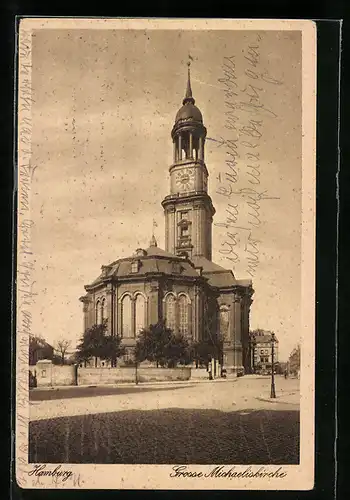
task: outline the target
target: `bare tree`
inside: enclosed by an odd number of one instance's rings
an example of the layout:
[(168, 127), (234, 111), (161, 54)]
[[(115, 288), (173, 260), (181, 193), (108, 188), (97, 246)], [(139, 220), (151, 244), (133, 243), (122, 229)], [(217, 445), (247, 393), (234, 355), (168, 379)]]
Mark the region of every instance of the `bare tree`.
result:
[(63, 366), (65, 359), (65, 355), (67, 351), (71, 344), (71, 340), (61, 339), (57, 341), (56, 345), (56, 349), (59, 353), (61, 357), (61, 362)]

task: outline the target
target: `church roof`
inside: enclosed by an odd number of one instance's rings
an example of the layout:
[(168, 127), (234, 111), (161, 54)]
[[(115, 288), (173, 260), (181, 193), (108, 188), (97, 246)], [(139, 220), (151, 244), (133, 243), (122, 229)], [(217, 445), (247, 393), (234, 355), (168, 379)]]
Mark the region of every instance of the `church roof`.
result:
[(167, 252), (164, 250), (156, 246), (150, 246), (150, 247), (146, 249), (147, 255), (150, 256), (160, 256), (167, 257), (173, 259), (177, 259), (184, 260), (180, 258), (169, 252)]
[(252, 280), (250, 279), (239, 279), (241, 280), (236, 280), (236, 282), (238, 285), (248, 287), (252, 285)]
[(252, 286), (252, 280), (248, 279), (242, 280), (237, 280), (234, 275), (232, 271), (221, 266), (207, 259), (203, 256), (195, 256), (192, 260), (196, 267), (202, 267), (202, 271), (203, 275), (207, 278), (210, 285), (214, 287), (229, 287), (235, 285), (235, 286), (250, 287)]
[(216, 287), (227, 287), (238, 284), (231, 270), (226, 269), (211, 261), (202, 256), (197, 256), (193, 258), (193, 262), (196, 267), (203, 267), (203, 276), (207, 277), (210, 285)]
[[(102, 266), (102, 272), (99, 277), (92, 282), (88, 287), (102, 283), (103, 279), (113, 277), (117, 278), (143, 276), (151, 274), (177, 275), (183, 277), (198, 278), (202, 276), (208, 280), (209, 285), (218, 288), (224, 288), (234, 286), (242, 286), (247, 287), (251, 286), (251, 280), (236, 280), (232, 271), (221, 266), (207, 259), (203, 256), (197, 256), (193, 257), (192, 261), (168, 252), (153, 244), (146, 249), (137, 249), (134, 255), (116, 261), (107, 266)], [(139, 262), (138, 267), (136, 271), (132, 269), (132, 262)], [(201, 274), (195, 268), (202, 268)]]
[(217, 264), (209, 260), (203, 256), (194, 256), (192, 260), (196, 267), (203, 267), (203, 272), (227, 272), (228, 270)]
[(208, 277), (209, 283), (212, 286), (220, 288), (223, 287), (229, 287), (237, 284), (232, 272), (228, 270), (225, 272), (208, 273), (208, 275), (205, 274), (206, 277)]
[[(154, 245), (144, 249), (137, 249), (134, 255), (116, 261), (107, 266), (102, 266), (102, 272), (98, 278), (91, 283), (88, 287), (102, 283), (104, 279), (113, 277), (117, 278), (142, 276), (144, 277), (152, 273), (194, 278), (199, 278), (200, 276), (190, 261), (181, 257), (170, 253)], [(131, 268), (133, 262), (139, 263), (136, 270)]]

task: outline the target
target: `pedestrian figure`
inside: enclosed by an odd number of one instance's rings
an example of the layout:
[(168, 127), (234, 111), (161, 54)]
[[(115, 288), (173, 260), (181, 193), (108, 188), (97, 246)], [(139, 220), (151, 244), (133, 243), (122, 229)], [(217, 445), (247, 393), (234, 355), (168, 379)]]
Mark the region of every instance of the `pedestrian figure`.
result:
[(209, 379), (209, 380), (213, 380), (212, 371), (212, 364), (210, 360), (208, 367)]
[(286, 369), (284, 372), (284, 378), (287, 379), (288, 375), (288, 373)]

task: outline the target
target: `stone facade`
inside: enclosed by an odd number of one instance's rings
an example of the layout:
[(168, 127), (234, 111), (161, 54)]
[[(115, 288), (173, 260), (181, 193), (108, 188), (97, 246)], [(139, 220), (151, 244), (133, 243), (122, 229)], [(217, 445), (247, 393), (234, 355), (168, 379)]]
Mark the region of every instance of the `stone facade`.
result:
[(205, 146), (206, 130), (201, 113), (194, 103), (189, 76), (183, 105), (177, 114), (172, 132), (174, 158), (170, 169), (170, 194), (165, 197), (162, 203), (165, 219), (165, 251), (159, 248), (153, 235), (149, 248), (136, 250), (131, 257), (118, 260), (101, 268), (101, 275), (92, 283), (85, 286), (86, 294), (82, 297), (84, 316), (83, 330), (107, 318), (109, 332), (122, 338), (125, 346), (131, 351), (141, 329), (164, 319), (170, 328), (187, 336), (190, 340), (197, 341), (210, 338), (219, 333), (223, 336), (223, 364), (228, 374), (250, 369), (249, 342), (249, 313), (253, 292), (251, 280), (237, 280), (231, 271), (212, 262), (212, 226), (215, 210), (207, 190), (208, 171), (205, 162)]

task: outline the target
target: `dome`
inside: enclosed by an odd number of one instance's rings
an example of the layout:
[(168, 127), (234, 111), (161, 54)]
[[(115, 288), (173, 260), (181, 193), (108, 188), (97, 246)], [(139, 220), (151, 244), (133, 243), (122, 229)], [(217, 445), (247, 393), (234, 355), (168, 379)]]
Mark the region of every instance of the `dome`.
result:
[(195, 100), (192, 95), (192, 91), (190, 77), (190, 65), (188, 62), (188, 75), (187, 86), (185, 96), (183, 100), (183, 105), (177, 113), (175, 120), (176, 123), (182, 120), (191, 120), (202, 123), (203, 121), (202, 115), (199, 109), (195, 105)]
[(202, 122), (203, 120), (202, 115), (199, 109), (195, 105), (190, 102), (187, 102), (187, 103), (183, 105), (177, 113), (175, 120), (175, 122), (177, 122), (181, 120), (187, 120), (191, 119), (198, 122)]

